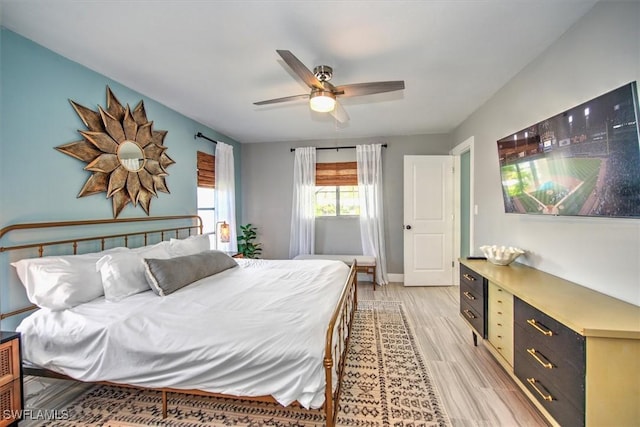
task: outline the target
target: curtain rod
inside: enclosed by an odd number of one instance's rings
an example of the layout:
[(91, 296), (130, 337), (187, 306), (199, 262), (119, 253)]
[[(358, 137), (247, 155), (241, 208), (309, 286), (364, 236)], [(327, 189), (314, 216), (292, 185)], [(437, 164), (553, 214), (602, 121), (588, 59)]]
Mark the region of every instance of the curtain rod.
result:
[[(337, 147), (316, 147), (316, 150), (334, 150), (334, 148), (337, 152), (340, 149), (354, 149), (357, 147), (355, 146), (341, 146)], [(295, 152), (296, 149), (295, 148), (291, 148), (290, 150), (291, 152)], [(387, 148), (387, 144), (382, 144), (383, 149), (384, 148)]]
[(204, 135), (200, 132), (199, 132), (194, 135), (194, 139), (197, 138), (203, 138), (212, 142), (215, 144), (217, 144), (218, 141), (215, 140), (208, 137)]

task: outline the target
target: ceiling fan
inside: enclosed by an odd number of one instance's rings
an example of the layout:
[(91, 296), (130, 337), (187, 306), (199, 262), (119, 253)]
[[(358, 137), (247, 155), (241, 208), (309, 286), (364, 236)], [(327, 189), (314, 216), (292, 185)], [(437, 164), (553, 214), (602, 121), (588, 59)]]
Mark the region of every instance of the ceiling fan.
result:
[(295, 95), (257, 102), (253, 105), (263, 105), (305, 99), (309, 99), (310, 109), (319, 112), (328, 112), (337, 120), (343, 123), (349, 120), (349, 116), (341, 105), (337, 101), (337, 97), (347, 97), (368, 95), (405, 89), (404, 80), (361, 83), (335, 86), (329, 82), (333, 74), (332, 67), (325, 65), (315, 66), (312, 72), (295, 56), (289, 50), (275, 50), (285, 62), (311, 89), (310, 94)]

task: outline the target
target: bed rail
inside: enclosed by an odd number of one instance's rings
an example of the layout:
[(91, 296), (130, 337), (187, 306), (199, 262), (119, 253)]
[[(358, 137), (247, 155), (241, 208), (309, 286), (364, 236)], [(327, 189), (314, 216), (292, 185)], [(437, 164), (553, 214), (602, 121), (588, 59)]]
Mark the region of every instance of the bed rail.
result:
[[(181, 233), (190, 236), (195, 230), (195, 234), (202, 234), (202, 219), (196, 215), (179, 215), (175, 216), (140, 217), (136, 218), (88, 220), (23, 223), (10, 225), (0, 229), (0, 242), (13, 232), (35, 230), (70, 227), (83, 227), (143, 222), (157, 225), (147, 230), (140, 230), (99, 235), (95, 235), (57, 240), (53, 239), (39, 242), (10, 244), (0, 246), (0, 253), (24, 249), (37, 248), (39, 257), (43, 257), (45, 248), (55, 246), (72, 245), (74, 255), (78, 253), (78, 244), (84, 242), (100, 242), (101, 250), (105, 249), (106, 242), (120, 239), (125, 243), (119, 246), (129, 247), (129, 238), (137, 236), (143, 236), (143, 245), (147, 245), (149, 236), (159, 236), (158, 241), (164, 240), (168, 236), (179, 238)], [(31, 305), (4, 313), (0, 313), (0, 321), (4, 319), (34, 310), (37, 306)], [(186, 225), (169, 226), (158, 228), (163, 221), (183, 221), (191, 223)]]
[[(325, 401), (326, 427), (334, 427), (339, 407), (338, 402), (340, 394), (343, 374), (351, 331), (351, 327), (357, 306), (357, 262), (355, 258), (350, 268), (348, 277), (328, 326), (326, 335), (324, 365), (325, 373)], [(332, 385), (334, 370), (337, 376), (337, 385), (334, 392)]]

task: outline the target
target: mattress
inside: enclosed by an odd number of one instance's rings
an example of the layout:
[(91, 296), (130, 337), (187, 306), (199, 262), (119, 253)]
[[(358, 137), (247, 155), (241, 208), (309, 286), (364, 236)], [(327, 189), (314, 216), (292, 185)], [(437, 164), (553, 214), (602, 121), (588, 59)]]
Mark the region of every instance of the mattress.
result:
[(238, 266), (198, 281), (168, 296), (160, 297), (148, 290), (115, 303), (106, 301), (103, 297), (64, 311), (39, 310), (22, 321), (17, 330), (22, 333), (23, 359), (28, 363), (88, 382), (103, 381), (155, 388), (195, 389), (244, 397), (271, 395), (284, 406), (296, 401), (306, 408), (320, 408), (324, 401), (325, 381), (323, 363), (326, 329), (350, 270), (343, 262), (334, 261), (256, 260), (238, 259)]

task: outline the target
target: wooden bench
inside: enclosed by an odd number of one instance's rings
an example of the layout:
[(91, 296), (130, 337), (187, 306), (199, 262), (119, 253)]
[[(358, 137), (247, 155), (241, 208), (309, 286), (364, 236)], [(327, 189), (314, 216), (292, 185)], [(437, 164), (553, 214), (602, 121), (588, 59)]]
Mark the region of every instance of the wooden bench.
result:
[(326, 254), (302, 254), (295, 257), (294, 259), (301, 260), (320, 259), (341, 261), (350, 266), (355, 258), (357, 264), (356, 269), (359, 272), (371, 275), (374, 289), (376, 289), (376, 259), (374, 256), (354, 255)]

